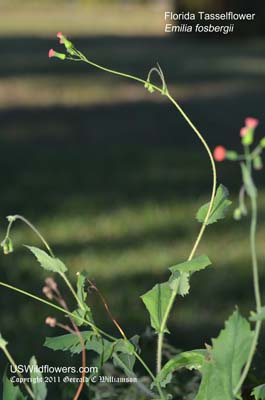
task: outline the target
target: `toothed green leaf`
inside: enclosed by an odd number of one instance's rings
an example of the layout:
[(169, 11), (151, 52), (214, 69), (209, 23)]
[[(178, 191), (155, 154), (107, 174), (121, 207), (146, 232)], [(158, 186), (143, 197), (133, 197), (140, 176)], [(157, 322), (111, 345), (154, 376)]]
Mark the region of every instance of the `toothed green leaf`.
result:
[[(227, 209), (232, 203), (229, 199), (228, 201), (229, 192), (227, 188), (221, 184), (217, 189), (213, 205), (213, 207), (208, 220), (207, 225), (213, 224), (214, 223), (221, 219), (225, 218), (226, 213)], [(209, 207), (210, 203), (208, 203), (204, 205), (198, 210), (196, 217), (199, 222), (203, 223), (205, 220)]]
[[(165, 283), (155, 285), (150, 291), (141, 296), (141, 298), (145, 305), (150, 315), (151, 322), (151, 326), (155, 329), (156, 333), (161, 331), (161, 324), (171, 296), (172, 292), (168, 282), (163, 282)], [(164, 332), (169, 332), (165, 327)]]
[(36, 247), (30, 246), (24, 246), (26, 247), (34, 254), (43, 269), (57, 273), (63, 273), (67, 271), (67, 269), (63, 262), (60, 259), (52, 257), (49, 255), (44, 251)]
[(196, 396), (195, 400), (234, 400), (233, 393), (239, 381), (240, 375), (243, 367), (246, 363), (253, 338), (253, 332), (251, 331), (249, 322), (238, 313), (237, 309), (231, 316), (225, 324), (225, 328), (221, 332), (217, 338), (212, 340), (212, 347), (209, 351), (209, 358), (205, 359), (201, 371), (202, 375), (202, 379), (198, 395)]

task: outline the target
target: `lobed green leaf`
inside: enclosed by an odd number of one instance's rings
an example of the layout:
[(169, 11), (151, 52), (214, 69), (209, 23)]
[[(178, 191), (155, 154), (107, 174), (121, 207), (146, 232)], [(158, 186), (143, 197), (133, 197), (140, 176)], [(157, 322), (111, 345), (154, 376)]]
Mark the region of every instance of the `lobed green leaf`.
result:
[[(213, 224), (214, 223), (221, 219), (225, 218), (226, 213), (227, 209), (232, 203), (229, 199), (228, 201), (229, 192), (227, 188), (221, 184), (220, 184), (216, 192), (216, 194), (214, 200), (213, 207), (208, 220), (207, 225)], [(210, 203), (208, 201), (208, 203), (202, 206), (198, 211), (196, 215), (197, 220), (202, 223), (204, 222), (209, 208)]]
[(61, 260), (57, 258), (53, 257), (52, 257), (45, 252), (45, 251), (33, 246), (24, 246), (26, 247), (32, 252), (37, 259), (41, 266), (43, 268), (46, 270), (61, 274), (67, 271), (67, 268)]
[(192, 259), (173, 266), (168, 269), (173, 273), (177, 271), (179, 272), (188, 273), (193, 273), (204, 269), (210, 265), (211, 265), (211, 262), (207, 255), (203, 255)]
[(234, 399), (233, 392), (239, 382), (241, 371), (247, 360), (253, 337), (253, 332), (251, 331), (249, 322), (239, 314), (237, 309), (231, 316), (225, 324), (225, 328), (221, 332), (217, 338), (212, 340), (213, 347), (209, 350), (210, 359), (205, 359), (201, 370), (202, 378), (200, 388), (195, 400), (230, 400)]
[[(156, 333), (161, 331), (161, 324), (168, 305), (169, 301), (171, 297), (172, 291), (170, 287), (169, 282), (163, 282), (165, 283), (155, 285), (153, 288), (140, 297), (145, 305), (150, 315), (151, 322), (151, 326), (155, 329)], [(163, 332), (169, 332), (166, 327)]]
[(170, 359), (163, 367), (159, 373), (156, 377), (156, 382), (160, 384), (164, 388), (169, 382), (170, 384), (172, 377), (172, 373), (178, 369), (182, 368), (186, 368), (190, 370), (195, 369), (201, 369), (204, 361), (207, 355), (207, 350), (203, 349), (199, 349), (197, 350), (187, 351), (179, 354)]

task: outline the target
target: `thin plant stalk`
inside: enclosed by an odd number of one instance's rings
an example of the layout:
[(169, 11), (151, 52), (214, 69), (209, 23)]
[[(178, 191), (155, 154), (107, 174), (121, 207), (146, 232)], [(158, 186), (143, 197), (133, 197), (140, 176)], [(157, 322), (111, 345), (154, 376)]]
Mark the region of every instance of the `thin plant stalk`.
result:
[(19, 378), (21, 378), (22, 383), (24, 386), (26, 390), (32, 399), (35, 399), (35, 397), (31, 389), (27, 383), (26, 382), (23, 376), (18, 370), (17, 366), (13, 358), (9, 352), (6, 347), (2, 347), (2, 351), (3, 351), (6, 357), (10, 363), (13, 367), (17, 374)]
[[(48, 251), (51, 257), (55, 258), (55, 256), (50, 246), (46, 240), (37, 228), (27, 219), (23, 216), (17, 214), (8, 217), (9, 224), (8, 225), (6, 235), (2, 243), (3, 243), (9, 239), (12, 225), (16, 220), (20, 220), (23, 222), (37, 235)], [(80, 308), (84, 310), (84, 307), (82, 303), (78, 297), (71, 283), (67, 277), (64, 273), (60, 273), (60, 275), (65, 282), (78, 304)]]
[[(179, 104), (169, 93), (166, 87), (165, 91), (165, 86), (164, 77), (162, 76), (163, 87), (162, 89), (150, 83), (148, 79), (147, 81), (135, 76), (110, 69), (95, 63), (87, 59), (82, 53), (75, 49), (76, 56), (86, 63), (94, 67), (109, 73), (131, 79), (145, 85), (148, 84), (155, 90), (166, 96), (171, 103), (172, 103), (195, 133), (203, 145), (209, 157), (211, 165), (213, 179), (211, 196), (207, 213), (204, 221), (187, 260), (189, 261), (193, 258), (196, 251), (202, 238), (213, 207), (217, 184), (217, 176), (214, 158), (208, 145), (203, 136)], [(164, 330), (175, 299), (177, 295), (177, 290), (173, 290), (165, 313), (161, 325), (161, 331), (158, 335), (157, 350), (157, 374), (161, 370), (162, 360), (162, 353), (164, 334)]]
[[(69, 311), (46, 300), (34, 295), (31, 293), (13, 286), (6, 283), (0, 281), (0, 286), (2, 286), (9, 289), (22, 294), (35, 300), (51, 307), (69, 316), (70, 317), (77, 319), (81, 322), (97, 330), (100, 334), (113, 341), (117, 341), (117, 338), (114, 337), (108, 334), (108, 333), (97, 327), (89, 321), (86, 320), (82, 318), (77, 315), (75, 315)], [(135, 350), (133, 354), (138, 360), (142, 365), (152, 380), (154, 383), (155, 381), (155, 377), (151, 370), (150, 369), (144, 361), (138, 354), (136, 350)], [(157, 385), (157, 388), (161, 397), (161, 399), (165, 400), (165, 398), (161, 388), (160, 385)]]
[[(258, 264), (256, 246), (256, 241), (257, 219), (257, 196), (253, 195), (255, 196), (251, 196), (251, 216), (250, 237), (250, 241), (252, 261), (253, 280), (254, 290), (256, 304), (256, 308), (257, 314), (261, 309), (261, 299), (259, 281)], [(249, 353), (248, 358), (242, 373), (239, 381), (234, 391), (234, 395), (237, 395), (241, 388), (247, 376), (251, 366), (253, 360), (257, 345), (259, 337), (262, 321), (256, 321), (253, 339)]]

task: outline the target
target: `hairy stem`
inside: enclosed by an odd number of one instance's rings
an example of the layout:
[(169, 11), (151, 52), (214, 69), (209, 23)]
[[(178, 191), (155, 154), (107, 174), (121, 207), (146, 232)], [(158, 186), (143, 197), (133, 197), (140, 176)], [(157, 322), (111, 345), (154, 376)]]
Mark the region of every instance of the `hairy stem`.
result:
[[(259, 277), (257, 256), (256, 245), (257, 216), (257, 198), (255, 195), (251, 197), (251, 216), (250, 237), (250, 241), (252, 261), (253, 280), (254, 290), (256, 305), (256, 310), (258, 313), (261, 309), (261, 299), (259, 283)], [(241, 388), (247, 376), (251, 366), (256, 349), (259, 337), (261, 326), (261, 321), (257, 321), (255, 327), (253, 339), (249, 353), (247, 361), (242, 373), (239, 381), (234, 391), (234, 395), (237, 395)]]

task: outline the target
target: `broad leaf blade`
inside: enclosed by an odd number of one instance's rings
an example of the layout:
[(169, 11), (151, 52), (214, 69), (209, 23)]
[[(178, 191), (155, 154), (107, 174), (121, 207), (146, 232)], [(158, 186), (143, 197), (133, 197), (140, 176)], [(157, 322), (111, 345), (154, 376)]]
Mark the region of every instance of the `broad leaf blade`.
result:
[(67, 271), (67, 269), (63, 262), (60, 259), (52, 257), (49, 255), (44, 251), (36, 247), (32, 246), (24, 246), (26, 247), (34, 254), (41, 266), (43, 268), (46, 270), (61, 274)]
[[(44, 344), (44, 346), (50, 349), (55, 351), (59, 350), (64, 351), (69, 351), (73, 354), (81, 353), (82, 349), (78, 336), (74, 334), (65, 334), (67, 335), (63, 335), (55, 337), (46, 337)], [(91, 336), (92, 332), (90, 331), (84, 331), (82, 332), (81, 333), (84, 341), (86, 341)]]
[(189, 279), (191, 274), (197, 271), (204, 270), (207, 266), (211, 265), (211, 261), (209, 259), (206, 255), (202, 255), (191, 260), (181, 263), (169, 268), (172, 274), (169, 280), (169, 284), (171, 289), (176, 291), (179, 295), (183, 296), (189, 293), (190, 286)]
[[(82, 331), (81, 334), (83, 338), (86, 350), (95, 351), (100, 357), (99, 362), (99, 366), (101, 366), (111, 357), (113, 350), (113, 344), (106, 340), (96, 336), (93, 331)], [(59, 350), (64, 351), (69, 351), (73, 354), (78, 354), (82, 352), (82, 347), (79, 339), (77, 335), (73, 334), (67, 334), (62, 336), (54, 337), (47, 337), (45, 340), (44, 346), (55, 351)]]
[(197, 349), (199, 350), (188, 351), (177, 355), (172, 358), (167, 362), (159, 373), (156, 378), (156, 382), (159, 383), (163, 387), (165, 387), (167, 383), (171, 382), (172, 373), (178, 369), (182, 368), (186, 368), (190, 370), (195, 369), (200, 369), (202, 366), (207, 354), (207, 350), (201, 349)]
[(32, 380), (32, 384), (31, 384), (35, 398), (35, 400), (45, 400), (47, 395), (47, 388), (45, 383), (43, 380), (42, 373), (39, 371), (36, 359), (34, 356), (30, 359), (30, 362), (31, 370), (30, 375)]
[(3, 400), (27, 400), (27, 397), (24, 396), (20, 390), (21, 389), (17, 386), (14, 386), (12, 382), (10, 381), (5, 373), (3, 377)]
[(169, 268), (169, 269), (172, 273), (177, 271), (181, 272), (190, 273), (196, 272), (204, 269), (210, 265), (211, 265), (211, 261), (210, 260), (206, 255), (202, 255), (193, 259), (176, 265)]
[(265, 384), (261, 384), (263, 385), (260, 385), (254, 388), (251, 394), (251, 395), (255, 397), (255, 400), (265, 400)]
[[(221, 184), (217, 189), (213, 205), (213, 207), (208, 220), (207, 225), (213, 224), (214, 223), (221, 219), (225, 218), (226, 213), (227, 209), (232, 203), (229, 199), (228, 201), (229, 192), (227, 188)], [(209, 207), (210, 203), (208, 203), (199, 208), (196, 217), (199, 222), (203, 223), (205, 220)]]
[[(155, 329), (156, 333), (161, 331), (161, 323), (171, 297), (172, 291), (170, 287), (168, 282), (163, 282), (165, 283), (155, 285), (150, 291), (141, 296), (141, 298), (145, 305), (150, 315), (151, 322), (151, 326)], [(164, 332), (169, 332), (165, 327)]]
[(202, 380), (196, 400), (230, 400), (234, 399), (233, 392), (239, 380), (241, 371), (245, 363), (246, 363), (253, 338), (253, 333), (250, 328), (249, 322), (241, 316), (237, 310), (236, 310), (228, 320), (225, 325), (225, 327), (221, 332), (217, 338), (212, 340), (213, 346), (211, 350), (209, 350), (210, 360), (206, 359), (203, 364), (201, 372), (202, 374)]

